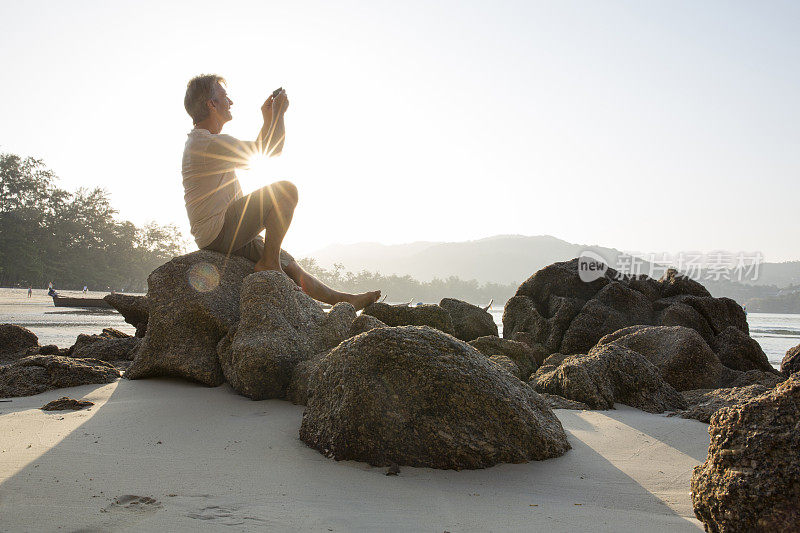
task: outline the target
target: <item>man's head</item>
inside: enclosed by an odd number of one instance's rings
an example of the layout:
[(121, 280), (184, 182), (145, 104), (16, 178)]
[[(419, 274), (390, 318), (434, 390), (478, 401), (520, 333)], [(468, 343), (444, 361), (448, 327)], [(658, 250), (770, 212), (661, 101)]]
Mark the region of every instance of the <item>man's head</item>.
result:
[(184, 102), (185, 109), (191, 117), (195, 125), (209, 118), (213, 118), (220, 126), (233, 118), (229, 109), (233, 103), (228, 97), (224, 86), (225, 80), (221, 76), (213, 75), (201, 75), (192, 79), (187, 85)]

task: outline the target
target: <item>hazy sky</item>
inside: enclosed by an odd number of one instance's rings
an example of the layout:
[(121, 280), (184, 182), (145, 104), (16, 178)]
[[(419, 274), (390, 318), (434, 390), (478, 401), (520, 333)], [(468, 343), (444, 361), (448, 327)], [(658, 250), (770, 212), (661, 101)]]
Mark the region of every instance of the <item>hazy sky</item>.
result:
[(194, 74), (216, 72), (228, 78), (234, 119), (223, 131), (244, 138), (254, 138), (260, 126), (260, 105), (274, 88), (284, 86), (291, 102), (286, 118), (287, 138), (283, 155), (240, 177), (246, 192), (276, 179), (292, 179), (300, 188), (300, 203), (284, 247), (301, 254), (335, 242), (377, 241), (389, 244), (425, 240), (461, 241), (497, 234), (549, 234), (573, 242), (644, 251), (761, 251), (769, 261), (800, 259), (798, 209), (800, 186), (800, 2), (733, 2), (548, 1), (544, 2), (258, 2), (1, 2), (0, 151), (39, 157), (60, 176), (63, 188), (105, 186), (121, 216), (140, 224), (149, 220), (178, 223), (188, 235), (180, 172), (181, 153), (191, 122), (182, 105), (186, 83)]

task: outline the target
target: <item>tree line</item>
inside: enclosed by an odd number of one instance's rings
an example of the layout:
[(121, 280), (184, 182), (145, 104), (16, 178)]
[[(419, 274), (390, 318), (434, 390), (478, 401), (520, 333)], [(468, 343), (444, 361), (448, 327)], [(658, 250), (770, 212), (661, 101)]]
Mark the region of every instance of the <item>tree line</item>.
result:
[(333, 269), (322, 268), (314, 258), (302, 258), (297, 261), (304, 269), (334, 289), (347, 292), (357, 293), (380, 289), (390, 303), (414, 301), (416, 303), (437, 303), (444, 297), (460, 299), (478, 305), (484, 306), (493, 300), (493, 307), (502, 308), (507, 300), (513, 296), (517, 288), (516, 284), (505, 285), (489, 282), (481, 284), (476, 280), (463, 280), (454, 276), (443, 279), (436, 278), (427, 282), (417, 280), (408, 275), (403, 276), (393, 275), (383, 275), (377, 272), (369, 272), (365, 270), (355, 273), (346, 270), (342, 264), (335, 264)]
[[(0, 286), (45, 287), (52, 281), (57, 288), (80, 290), (85, 284), (91, 290), (110, 290), (145, 293), (150, 272), (173, 257), (187, 252), (185, 240), (175, 225), (160, 225), (154, 222), (138, 227), (131, 222), (114, 218), (117, 212), (111, 205), (109, 193), (101, 188), (85, 189), (70, 192), (56, 186), (57, 176), (38, 159), (3, 152), (0, 156)], [(408, 301), (434, 303), (445, 297), (453, 297), (484, 306), (491, 300), (501, 307), (515, 292), (516, 286), (465, 280), (455, 277), (422, 282), (409, 276), (385, 275), (364, 270), (356, 273), (348, 271), (339, 263), (332, 269), (323, 268), (312, 257), (298, 260), (304, 269), (335, 289), (350, 292), (364, 292), (380, 288), (391, 302)]]
[(151, 271), (176, 255), (185, 253), (185, 240), (175, 225), (160, 225), (154, 222), (138, 227), (131, 222), (117, 220), (107, 192), (101, 188), (85, 189), (70, 192), (56, 186), (57, 176), (38, 159), (3, 152), (0, 156), (0, 285), (44, 287), (51, 281), (60, 289), (79, 289), (86, 285), (91, 290), (124, 290), (134, 292), (146, 290), (146, 279)]

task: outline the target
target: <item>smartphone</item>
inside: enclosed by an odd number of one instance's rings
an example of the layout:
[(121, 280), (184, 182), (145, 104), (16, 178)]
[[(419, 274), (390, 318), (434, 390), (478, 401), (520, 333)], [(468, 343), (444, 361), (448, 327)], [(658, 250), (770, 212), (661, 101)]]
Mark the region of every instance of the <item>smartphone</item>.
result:
[(280, 87), (279, 88), (274, 91), (273, 90), (272, 97), (275, 98), (283, 89), (284, 88)]

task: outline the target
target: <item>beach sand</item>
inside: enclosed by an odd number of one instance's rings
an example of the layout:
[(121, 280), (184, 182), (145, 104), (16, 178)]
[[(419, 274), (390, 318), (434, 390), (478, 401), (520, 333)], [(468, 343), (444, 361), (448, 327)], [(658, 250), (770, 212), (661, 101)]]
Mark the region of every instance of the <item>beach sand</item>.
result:
[[(709, 439), (705, 423), (650, 414), (621, 405), (613, 411), (555, 411), (566, 429), (573, 449), (560, 458), (524, 464), (508, 464), (477, 471), (446, 471), (402, 466), (398, 476), (385, 476), (386, 469), (355, 462), (336, 462), (305, 446), (297, 437), (304, 407), (277, 400), (255, 402), (235, 394), (229, 387), (207, 388), (176, 380), (156, 379), (61, 389), (0, 404), (0, 531), (215, 531), (530, 531), (534, 530), (649, 531), (681, 531), (701, 528), (691, 509), (689, 486), (692, 467), (704, 461)], [(88, 411), (42, 412), (39, 407), (64, 395), (96, 402)]]

